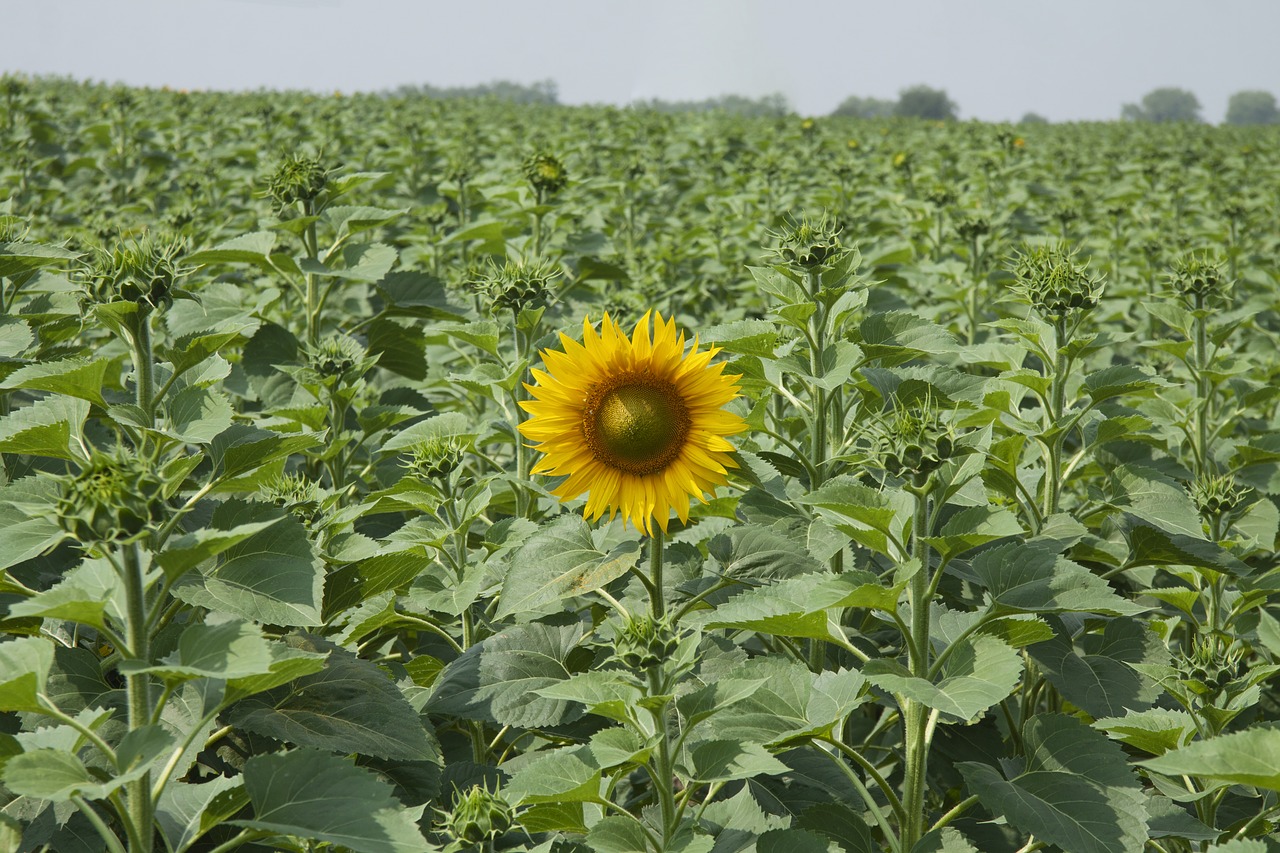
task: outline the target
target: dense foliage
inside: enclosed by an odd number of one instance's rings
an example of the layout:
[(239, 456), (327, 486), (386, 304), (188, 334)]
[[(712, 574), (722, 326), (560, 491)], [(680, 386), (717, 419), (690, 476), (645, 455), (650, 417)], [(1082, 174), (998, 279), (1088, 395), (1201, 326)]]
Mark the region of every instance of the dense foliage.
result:
[[(0, 603), (0, 849), (69, 851), (310, 850), (769, 851), (1214, 851), (1279, 850), (1280, 734), (1277, 719), (1280, 449), (1279, 138), (1275, 129), (1142, 124), (1030, 125), (762, 118), (401, 97), (183, 93), (4, 79), (0, 107)], [(562, 506), (517, 431), (540, 354), (607, 312), (627, 329), (652, 308), (720, 351), (743, 390), (731, 481), (660, 539), (582, 516), (582, 498)]]

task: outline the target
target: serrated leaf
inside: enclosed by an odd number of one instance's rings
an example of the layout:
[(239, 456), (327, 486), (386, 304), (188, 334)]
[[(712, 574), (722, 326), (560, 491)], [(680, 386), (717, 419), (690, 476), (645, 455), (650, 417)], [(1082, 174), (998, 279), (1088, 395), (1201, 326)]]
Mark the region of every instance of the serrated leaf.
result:
[(202, 528), (171, 539), (160, 553), (155, 556), (155, 561), (172, 581), (200, 564), (270, 527), (282, 519), (283, 515), (272, 518), (238, 525), (230, 529), (219, 529), (215, 527)]
[(276, 243), (276, 235), (271, 232), (253, 232), (226, 241), (210, 249), (197, 252), (185, 257), (184, 261), (190, 264), (206, 265), (220, 263), (250, 263), (266, 269), (270, 269), (269, 258)]
[(242, 424), (232, 424), (210, 442), (210, 454), (223, 479), (244, 475), (268, 463), (321, 444), (322, 436), (314, 434), (282, 434)]
[(864, 665), (862, 673), (871, 683), (889, 692), (902, 695), (963, 721), (968, 721), (1008, 696), (1017, 684), (1022, 672), (1022, 660), (1012, 648), (994, 636), (979, 634), (954, 645), (935, 682), (914, 676), (899, 663), (881, 659), (871, 661)]
[(379, 450), (384, 453), (399, 452), (424, 443), (450, 438), (466, 441), (473, 439), (480, 433), (476, 424), (463, 413), (449, 412), (427, 418), (401, 431), (384, 442)]
[(530, 804), (556, 802), (599, 802), (600, 770), (586, 748), (555, 750), (546, 755), (535, 757), (513, 772), (510, 781), (504, 786), (503, 793), (513, 804)]
[(1204, 539), (1167, 531), (1131, 513), (1122, 513), (1120, 526), (1129, 544), (1131, 554), (1128, 564), (1134, 566), (1186, 565), (1209, 569), (1238, 577), (1250, 574), (1249, 567), (1216, 543)]
[(45, 689), (54, 658), (54, 646), (48, 639), (36, 637), (9, 640), (0, 644), (0, 711), (44, 711), (37, 698)]
[(818, 573), (806, 574), (749, 590), (731, 598), (713, 610), (690, 615), (690, 620), (707, 629), (728, 628), (757, 631), (763, 633), (831, 640), (839, 627), (829, 623), (831, 607), (863, 607), (892, 611), (895, 607), (904, 583), (886, 586), (874, 576), (863, 572), (847, 572), (842, 574)]
[(965, 507), (948, 519), (939, 534), (926, 540), (936, 549), (943, 560), (948, 560), (957, 555), (1003, 538), (1022, 535), (1024, 531), (1016, 516), (1007, 510), (988, 506)]
[(1143, 711), (1130, 710), (1124, 716), (1101, 717), (1092, 723), (1093, 727), (1105, 732), (1113, 739), (1153, 755), (1159, 755), (1187, 744), (1199, 732), (1194, 720), (1186, 711), (1160, 708), (1151, 708)]
[(378, 667), (343, 650), (330, 648), (325, 644), (303, 642), (308, 651), (330, 651), (322, 670), (299, 678), (287, 687), (265, 692), (240, 701), (230, 711), (233, 725), (297, 745), (343, 753), (356, 752), (381, 758), (438, 762), (441, 754), (418, 712)]
[(538, 530), (512, 555), (508, 572), (503, 584), (496, 617), (502, 619), (515, 614), (529, 619), (546, 604), (593, 591), (620, 577), (635, 566), (640, 554), (639, 541), (626, 541), (607, 553), (596, 549), (588, 524), (577, 514), (563, 514)]
[(232, 530), (241, 525), (269, 521), (275, 523), (224, 550), (216, 559), (216, 565), (197, 574), (185, 574), (174, 588), (174, 595), (187, 603), (229, 613), (250, 621), (287, 626), (308, 626), (320, 623), (324, 577), (323, 566), (302, 524), (277, 507), (237, 500), (224, 502), (214, 510), (210, 525), (216, 529)]
[(234, 412), (229, 399), (222, 393), (211, 388), (188, 387), (164, 401), (166, 419), (165, 434), (184, 442), (195, 444), (203, 444), (211, 441), (226, 430), (233, 422)]
[(185, 850), (208, 831), (234, 817), (250, 801), (239, 778), (215, 776), (201, 785), (171, 780), (164, 788), (157, 806), (155, 818), (172, 850)]
[(1061, 612), (1078, 611), (1117, 615), (1143, 613), (1145, 609), (1124, 599), (1113, 591), (1106, 581), (1079, 565), (1059, 555), (1053, 545), (1042, 547), (1032, 543), (1020, 544), (1012, 543), (993, 547), (972, 558), (971, 571), (988, 591), (993, 601), (999, 608), (1022, 612)]
[(1280, 792), (1280, 728), (1271, 723), (1263, 723), (1244, 730), (1189, 744), (1165, 753), (1158, 757), (1138, 762), (1141, 766), (1166, 775), (1188, 775), (1233, 784), (1248, 785)]
[(1119, 747), (1074, 718), (1057, 714), (1042, 714), (1029, 720), (1024, 728), (1025, 764), (1021, 772), (1006, 779), (990, 766), (964, 761), (957, 765), (969, 787), (990, 811), (1005, 817), (1013, 827), (1073, 853), (1130, 853), (1143, 847), (1147, 837), (1144, 797)]
[(773, 756), (761, 745), (724, 739), (717, 739), (694, 744), (688, 749), (690, 766), (686, 769), (691, 779), (705, 783), (753, 778), (757, 776), (787, 773), (787, 766)]
[(581, 714), (568, 700), (530, 696), (540, 689), (570, 677), (568, 658), (582, 637), (578, 624), (554, 625), (531, 623), (509, 628), (476, 644), (447, 666), (436, 681), (428, 707), (432, 713), (457, 715), (469, 719), (485, 720), (499, 724), (526, 727), (557, 725), (575, 718)]
[(1108, 620), (1101, 634), (1086, 634), (1078, 640), (1078, 648), (1073, 645), (1060, 621), (1051, 619), (1056, 631), (1055, 638), (1031, 647), (1029, 651), (1048, 679), (1066, 699), (1095, 717), (1123, 715), (1127, 710), (1142, 710), (1150, 707), (1160, 694), (1160, 688), (1149, 679), (1135, 671), (1133, 664), (1162, 664), (1167, 662), (1168, 654), (1159, 638), (1142, 620), (1126, 618)]
[(19, 369), (0, 382), (0, 389), (32, 389), (79, 398), (104, 408), (106, 403), (101, 394), (102, 385), (111, 363), (108, 359), (69, 358), (29, 365)]
[(348, 760), (317, 751), (302, 749), (287, 753), (255, 756), (246, 761), (243, 772), (244, 786), (255, 812), (252, 820), (230, 821), (235, 825), (321, 841), (349, 848), (356, 853), (422, 853), (433, 849), (422, 836), (416, 823), (424, 808), (404, 808), (392, 795), (393, 789), (372, 772), (352, 765)]
[(16, 617), (64, 619), (99, 628), (105, 627), (107, 609), (112, 606), (114, 597), (122, 589), (118, 574), (105, 559), (84, 561), (66, 574), (64, 578), (52, 587), (11, 606), (8, 616)]
[(89, 401), (60, 395), (43, 398), (30, 405), (12, 411), (0, 421), (0, 452), (43, 456), (78, 461), (87, 457), (79, 441), (90, 407)]
[(185, 629), (179, 638), (177, 649), (157, 664), (147, 666), (135, 661), (127, 661), (121, 664), (121, 671), (129, 674), (143, 672), (150, 673), (170, 682), (199, 678), (227, 680), (269, 673), (273, 661), (270, 646), (259, 628), (246, 622), (230, 621), (214, 625), (194, 624)]

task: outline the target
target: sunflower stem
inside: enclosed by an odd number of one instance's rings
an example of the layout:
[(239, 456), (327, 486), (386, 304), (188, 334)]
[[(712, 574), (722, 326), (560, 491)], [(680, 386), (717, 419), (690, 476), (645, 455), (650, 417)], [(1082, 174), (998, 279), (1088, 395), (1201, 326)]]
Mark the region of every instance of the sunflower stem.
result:
[[(824, 469), (829, 445), (827, 414), (828, 401), (826, 391), (817, 381), (823, 370), (827, 328), (826, 310), (818, 295), (821, 285), (820, 272), (814, 268), (807, 272), (808, 294), (814, 305), (814, 313), (809, 317), (810, 345), (810, 373), (814, 380), (810, 386), (813, 414), (810, 456), (812, 469), (811, 490), (815, 490), (821, 485), (825, 475)], [(826, 649), (824, 641), (815, 638), (810, 641), (809, 656), (809, 666), (815, 672), (820, 672), (825, 668)], [(843, 570), (842, 553), (832, 557), (832, 570), (838, 572)]]
[[(928, 680), (930, 664), (930, 548), (928, 544), (930, 479), (928, 474), (918, 474), (909, 489), (915, 497), (912, 536), (912, 555), (919, 563), (911, 580), (909, 591), (910, 626), (911, 636), (909, 662), (912, 676)], [(905, 820), (901, 833), (902, 848), (909, 851), (923, 835), (927, 764), (929, 745), (929, 715), (927, 707), (917, 700), (900, 697), (904, 727), (905, 769), (903, 805)]]
[(663, 579), (664, 547), (665, 534), (660, 528), (653, 532), (650, 542), (650, 578), (652, 586), (650, 590), (651, 604), (651, 611), (655, 620), (661, 620), (665, 614), (665, 595)]

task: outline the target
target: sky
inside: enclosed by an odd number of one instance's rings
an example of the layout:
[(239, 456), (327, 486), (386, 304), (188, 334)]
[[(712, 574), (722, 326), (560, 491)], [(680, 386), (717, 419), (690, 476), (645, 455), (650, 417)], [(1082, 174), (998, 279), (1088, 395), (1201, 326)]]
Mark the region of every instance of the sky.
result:
[(1205, 120), (1221, 121), (1232, 92), (1261, 89), (1280, 95), (1280, 0), (752, 0), (342, 0), (5, 0), (0, 4), (7, 33), (0, 70), (173, 88), (238, 89), (283, 88), (349, 92), (388, 89), (404, 84), (459, 86), (501, 80), (528, 83), (552, 78), (564, 103), (629, 103), (638, 99), (697, 100), (729, 93), (757, 96), (781, 91), (800, 114), (825, 115), (849, 94), (892, 99), (905, 87), (922, 84), (946, 90), (964, 119), (1016, 120), (1030, 110), (1055, 121), (1111, 119), (1155, 87), (1175, 86), (1197, 94)]

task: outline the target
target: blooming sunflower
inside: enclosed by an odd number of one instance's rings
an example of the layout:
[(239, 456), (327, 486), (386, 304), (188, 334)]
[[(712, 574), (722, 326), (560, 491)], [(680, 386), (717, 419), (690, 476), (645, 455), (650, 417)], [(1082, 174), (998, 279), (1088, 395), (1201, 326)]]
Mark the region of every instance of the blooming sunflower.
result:
[(686, 354), (684, 333), (678, 333), (674, 322), (649, 311), (639, 320), (630, 339), (605, 313), (599, 333), (584, 319), (582, 344), (561, 333), (562, 349), (541, 352), (547, 371), (533, 370), (536, 385), (524, 385), (534, 398), (520, 404), (532, 417), (519, 427), (544, 455), (532, 472), (568, 477), (553, 493), (564, 501), (589, 492), (584, 514), (595, 521), (608, 511), (652, 535), (652, 521), (665, 533), (672, 508), (686, 522), (691, 498), (706, 502), (704, 493), (726, 482), (726, 469), (736, 466), (730, 455), (734, 447), (724, 438), (747, 429), (742, 418), (722, 408), (738, 395), (737, 376), (723, 374), (724, 363), (710, 364), (718, 348), (699, 351), (697, 339)]

